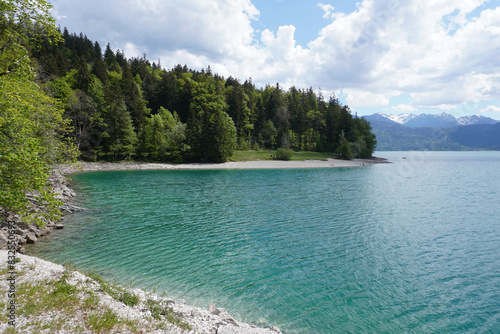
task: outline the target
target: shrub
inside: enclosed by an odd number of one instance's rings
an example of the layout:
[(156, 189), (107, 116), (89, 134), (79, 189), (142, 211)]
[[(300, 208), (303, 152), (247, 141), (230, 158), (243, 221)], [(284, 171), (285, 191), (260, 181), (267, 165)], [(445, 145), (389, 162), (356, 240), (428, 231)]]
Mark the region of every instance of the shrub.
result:
[(290, 149), (278, 148), (275, 155), (275, 160), (283, 160), (287, 161), (291, 160), (293, 152), (294, 151)]
[(349, 160), (353, 159), (353, 155), (351, 151), (351, 148), (349, 142), (345, 141), (342, 145), (340, 145), (337, 151), (337, 153), (338, 157), (345, 160)]

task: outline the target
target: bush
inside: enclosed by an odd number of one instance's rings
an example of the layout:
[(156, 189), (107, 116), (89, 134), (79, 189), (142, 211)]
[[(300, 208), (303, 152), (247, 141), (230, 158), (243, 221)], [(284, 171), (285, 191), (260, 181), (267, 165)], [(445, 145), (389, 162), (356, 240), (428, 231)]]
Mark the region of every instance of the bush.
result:
[(293, 154), (293, 150), (290, 149), (278, 148), (275, 155), (275, 160), (283, 160), (287, 161), (291, 160)]
[(353, 159), (353, 154), (352, 154), (349, 142), (346, 141), (338, 148), (337, 153), (338, 157), (345, 160), (349, 160)]

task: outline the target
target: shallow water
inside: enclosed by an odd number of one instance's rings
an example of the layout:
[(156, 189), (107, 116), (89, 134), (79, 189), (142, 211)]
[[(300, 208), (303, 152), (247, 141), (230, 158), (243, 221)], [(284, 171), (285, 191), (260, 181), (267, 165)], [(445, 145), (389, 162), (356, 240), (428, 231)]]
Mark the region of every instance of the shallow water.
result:
[(277, 325), (284, 333), (437, 332), (500, 333), (500, 152), (378, 152), (378, 156), (389, 158), (394, 163), (358, 168), (266, 170), (154, 171), (93, 172), (73, 175), (75, 188), (79, 194), (78, 204), (91, 210), (65, 217), (66, 228), (29, 249), (30, 254), (59, 262), (71, 262), (82, 270), (95, 269), (104, 276), (137, 287), (166, 293), (171, 297), (205, 308), (212, 302), (227, 309), (238, 319), (258, 325)]

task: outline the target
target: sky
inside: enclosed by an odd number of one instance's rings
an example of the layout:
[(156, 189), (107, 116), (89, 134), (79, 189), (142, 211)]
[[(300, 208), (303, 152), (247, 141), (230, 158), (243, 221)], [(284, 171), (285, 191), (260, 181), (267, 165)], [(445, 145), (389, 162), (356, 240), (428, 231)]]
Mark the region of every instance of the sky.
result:
[(305, 89), (311, 87), (327, 99), (333, 94), (360, 116), (376, 113), (398, 114), (405, 113), (448, 113), (458, 117), (477, 114), (500, 120), (500, 0), (369, 0), (351, 1), (329, 0), (49, 0), (53, 6), (53, 14), (60, 28), (67, 27), (70, 33), (82, 33), (103, 47), (109, 43), (113, 50), (121, 49), (127, 57), (142, 57), (145, 53), (150, 61), (161, 61), (162, 67), (169, 69), (179, 64), (200, 70), (210, 66), (212, 71), (226, 77), (232, 76), (242, 81), (251, 78), (257, 88), (278, 83), (286, 90), (293, 86)]

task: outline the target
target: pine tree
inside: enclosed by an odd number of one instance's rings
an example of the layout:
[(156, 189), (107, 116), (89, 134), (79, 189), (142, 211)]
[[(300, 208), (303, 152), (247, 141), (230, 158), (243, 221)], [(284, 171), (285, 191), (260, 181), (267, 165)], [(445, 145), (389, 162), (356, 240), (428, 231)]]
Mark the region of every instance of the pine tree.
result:
[(131, 115), (133, 122), (134, 127), (138, 130), (142, 129), (144, 125), (145, 119), (149, 111), (147, 110), (145, 102), (142, 98), (141, 92), (132, 75), (131, 69), (129, 65), (125, 63), (124, 68), (122, 75), (121, 83), (121, 87), (124, 99), (127, 109)]
[(92, 57), (91, 61), (92, 65), (92, 71), (91, 73), (95, 75), (102, 83), (103, 85), (107, 85), (108, 77), (105, 62), (104, 64), (101, 48), (98, 42), (95, 42), (94, 45)]

